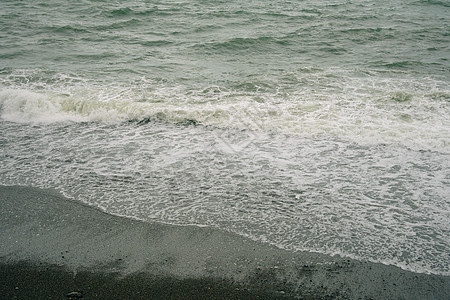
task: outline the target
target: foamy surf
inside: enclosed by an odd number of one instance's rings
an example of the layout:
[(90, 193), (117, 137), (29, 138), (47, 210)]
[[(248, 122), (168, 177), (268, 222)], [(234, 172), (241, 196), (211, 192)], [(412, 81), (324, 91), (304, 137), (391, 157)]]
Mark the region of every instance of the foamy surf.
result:
[(443, 5), (424, 1), (407, 2), (395, 0), (389, 5), (370, 0), (363, 5), (349, 1), (331, 3), (313, 0), (294, 2), (279, 1), (151, 3), (137, 0), (132, 3), (88, 2), (81, 3), (50, 0), (44, 4), (26, 1), (0, 1), (0, 26), (2, 33), (0, 80), (0, 184), (30, 186), (55, 189), (71, 198), (115, 214), (148, 221), (213, 227), (233, 232), (292, 251), (305, 250), (383, 262), (423, 273), (448, 274), (450, 237), (448, 197), (450, 105), (448, 53), (448, 35), (445, 25), (450, 16)]
[(397, 145), (364, 146), (337, 139), (298, 136), (227, 129), (160, 122), (147, 122), (144, 126), (135, 122), (112, 124), (94, 122), (80, 123), (24, 124), (1, 121), (3, 155), (0, 171), (0, 182), (5, 185), (22, 185), (56, 189), (69, 197), (101, 209), (109, 213), (142, 220), (184, 225), (191, 224), (219, 228), (291, 251), (311, 251), (391, 264), (417, 272), (449, 274), (447, 253), (449, 231), (447, 203), (448, 187), (445, 183), (449, 167), (448, 154), (428, 151), (417, 151)]
[[(322, 86), (315, 90), (311, 86), (290, 91), (283, 91), (282, 87), (277, 92), (265, 91), (247, 91), (235, 90), (225, 87), (212, 87), (201, 90), (152, 86), (111, 86), (101, 87), (89, 85), (49, 86), (47, 90), (31, 90), (7, 87), (0, 90), (1, 119), (13, 122), (32, 123), (77, 122), (99, 122), (114, 124), (130, 121), (142, 122), (148, 120), (202, 125), (222, 128), (241, 129), (257, 131), (270, 131), (307, 137), (318, 136), (328, 136), (345, 139), (364, 145), (391, 144), (398, 144), (418, 150), (449, 151), (450, 134), (447, 129), (450, 125), (450, 92), (444, 89), (424, 90), (412, 82), (386, 87), (384, 80), (380, 82), (367, 80), (328, 90)], [(316, 78), (314, 82), (323, 84), (324, 78)], [(438, 80), (435, 85), (441, 84)]]

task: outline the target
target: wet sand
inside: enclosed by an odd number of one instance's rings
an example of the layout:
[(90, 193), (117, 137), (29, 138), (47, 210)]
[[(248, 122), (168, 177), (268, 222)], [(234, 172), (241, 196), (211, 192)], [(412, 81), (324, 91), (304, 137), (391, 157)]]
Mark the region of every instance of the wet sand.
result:
[(0, 187), (0, 296), (5, 299), (65, 299), (70, 292), (79, 292), (83, 299), (252, 299), (446, 299), (450, 293), (450, 277), (415, 273), (392, 266), (306, 252), (293, 253), (265, 244), (258, 243), (237, 235), (215, 229), (190, 226), (175, 226), (143, 222), (106, 214), (98, 210), (64, 198), (53, 191), (24, 187)]

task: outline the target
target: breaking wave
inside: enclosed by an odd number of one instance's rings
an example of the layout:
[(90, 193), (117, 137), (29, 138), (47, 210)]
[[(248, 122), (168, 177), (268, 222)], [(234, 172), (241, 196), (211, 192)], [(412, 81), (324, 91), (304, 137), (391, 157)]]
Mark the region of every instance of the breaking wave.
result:
[(293, 95), (252, 92), (256, 87), (249, 88), (244, 85), (250, 92), (243, 93), (213, 87), (195, 91), (185, 91), (175, 88), (161, 88), (148, 92), (136, 91), (131, 88), (73, 90), (67, 93), (18, 89), (1, 89), (0, 94), (1, 118), (6, 121), (22, 123), (88, 122), (118, 123), (132, 121), (140, 122), (159, 121), (261, 131), (270, 131), (307, 136), (334, 136), (366, 144), (402, 144), (415, 149), (434, 150), (448, 152), (450, 137), (447, 129), (450, 123), (449, 93), (439, 90), (427, 93), (401, 90), (387, 92), (373, 96), (361, 94), (356, 91), (344, 94), (328, 95), (303, 91)]

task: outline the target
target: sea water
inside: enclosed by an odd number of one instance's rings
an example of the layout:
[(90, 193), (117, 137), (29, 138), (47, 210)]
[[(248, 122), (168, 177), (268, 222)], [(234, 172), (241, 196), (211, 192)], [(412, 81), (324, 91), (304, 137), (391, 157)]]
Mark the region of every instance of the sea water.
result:
[(0, 184), (29, 186), (54, 189), (71, 198), (113, 214), (152, 222), (213, 227), (232, 232), (291, 251), (311, 251), (391, 264), (417, 272), (450, 275), (450, 4), (446, 1), (431, 0), (287, 1), (194, 1), (93, 1), (13, 1), (3, 0), (0, 4)]

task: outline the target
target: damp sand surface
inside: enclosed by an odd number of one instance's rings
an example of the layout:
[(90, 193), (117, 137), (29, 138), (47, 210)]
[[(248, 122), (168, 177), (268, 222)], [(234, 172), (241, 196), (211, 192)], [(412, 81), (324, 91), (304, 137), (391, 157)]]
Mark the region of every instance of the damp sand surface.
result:
[(25, 187), (0, 187), (1, 212), (0, 249), (0, 293), (5, 299), (58, 298), (82, 296), (86, 299), (137, 299), (150, 297), (156, 299), (197, 299), (202, 298), (227, 299), (446, 299), (450, 293), (450, 277), (410, 272), (393, 266), (305, 252), (291, 252), (247, 239), (238, 235), (211, 228), (190, 226), (177, 226), (145, 222), (110, 215), (63, 197), (52, 191)]

